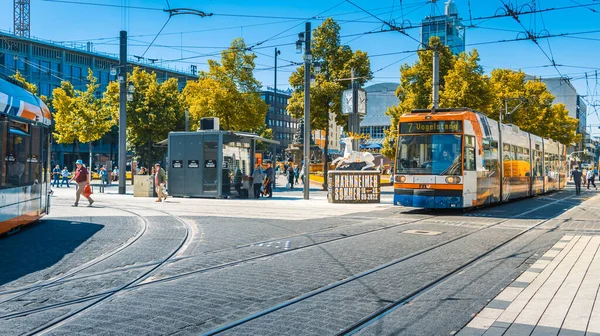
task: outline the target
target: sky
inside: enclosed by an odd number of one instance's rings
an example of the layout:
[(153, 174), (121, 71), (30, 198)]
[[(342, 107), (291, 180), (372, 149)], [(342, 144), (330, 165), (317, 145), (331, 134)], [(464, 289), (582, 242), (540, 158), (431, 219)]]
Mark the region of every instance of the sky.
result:
[[(369, 53), (374, 78), (370, 83), (399, 82), (399, 66), (405, 63), (412, 64), (416, 59), (415, 52), (419, 47), (420, 28), (406, 29), (407, 36), (395, 31), (381, 32), (389, 28), (381, 20), (400, 26), (418, 26), (424, 17), (443, 13), (445, 0), (432, 1), (418, 0), (322, 0), (318, 1), (232, 0), (31, 0), (31, 34), (34, 38), (77, 44), (92, 42), (96, 51), (117, 54), (119, 30), (127, 30), (129, 37), (129, 55), (159, 60), (163, 65), (187, 71), (194, 64), (199, 70), (206, 69), (208, 59), (220, 59), (219, 52), (228, 47), (233, 38), (243, 37), (257, 55), (255, 75), (265, 87), (274, 85), (274, 52), (276, 47), (282, 52), (278, 58), (277, 84), (279, 89), (289, 88), (288, 78), (294, 68), (291, 62), (301, 62), (303, 57), (295, 52), (296, 35), (303, 30), (307, 18), (315, 29), (326, 17), (333, 17), (341, 26), (342, 43)], [(466, 27), (466, 50), (478, 49), (484, 70), (488, 73), (495, 68), (521, 69), (529, 74), (544, 77), (568, 76), (575, 87), (588, 103), (588, 114), (588, 125), (594, 125), (593, 135), (599, 135), (600, 83), (597, 77), (600, 73), (600, 0), (455, 0), (461, 18)], [(505, 13), (504, 3), (519, 11), (589, 5), (584, 7), (546, 11), (541, 13), (518, 16), (520, 23), (511, 17), (479, 19)], [(0, 0), (0, 30), (12, 30), (12, 0)], [(181, 15), (170, 17), (163, 9), (168, 8), (191, 8), (213, 16)], [(537, 39), (539, 46), (531, 40), (509, 41), (525, 37), (525, 29), (538, 36), (570, 34), (571, 35)], [(153, 45), (147, 48), (155, 37)], [(553, 60), (557, 67), (551, 66)]]

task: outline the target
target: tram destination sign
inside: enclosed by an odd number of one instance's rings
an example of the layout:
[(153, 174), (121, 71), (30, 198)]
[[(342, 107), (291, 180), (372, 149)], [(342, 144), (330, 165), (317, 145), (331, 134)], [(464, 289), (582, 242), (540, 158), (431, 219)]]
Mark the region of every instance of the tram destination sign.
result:
[(330, 171), (328, 175), (328, 201), (331, 203), (380, 203), (380, 175), (379, 171)]
[(400, 134), (426, 133), (462, 133), (463, 129), (463, 125), (461, 120), (454, 121), (430, 121), (408, 122), (404, 122), (400, 123)]

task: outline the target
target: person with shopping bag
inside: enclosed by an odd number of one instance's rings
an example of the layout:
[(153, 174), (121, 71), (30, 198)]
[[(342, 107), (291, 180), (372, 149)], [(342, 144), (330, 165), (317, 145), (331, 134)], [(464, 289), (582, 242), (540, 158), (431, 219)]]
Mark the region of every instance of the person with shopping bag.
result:
[(82, 194), (88, 200), (89, 204), (88, 206), (93, 206), (94, 200), (89, 196), (92, 194), (90, 184), (90, 180), (91, 176), (89, 172), (83, 164), (83, 160), (77, 160), (76, 163), (77, 168), (74, 176), (71, 180), (75, 180), (78, 187), (76, 191), (76, 198), (75, 203), (71, 206), (77, 207), (79, 203), (80, 197)]

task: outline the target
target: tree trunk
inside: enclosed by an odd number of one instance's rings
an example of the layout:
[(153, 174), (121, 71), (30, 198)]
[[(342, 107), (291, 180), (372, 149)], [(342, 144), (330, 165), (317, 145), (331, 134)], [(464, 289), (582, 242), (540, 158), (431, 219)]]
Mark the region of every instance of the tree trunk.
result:
[(323, 175), (324, 179), (323, 186), (323, 190), (326, 191), (328, 190), (328, 160), (329, 138), (329, 113), (327, 116), (327, 123), (325, 133), (324, 155), (323, 160), (323, 170), (324, 174)]
[(75, 140), (75, 142), (77, 150), (77, 159), (81, 159), (81, 157), (80, 144), (78, 140)]

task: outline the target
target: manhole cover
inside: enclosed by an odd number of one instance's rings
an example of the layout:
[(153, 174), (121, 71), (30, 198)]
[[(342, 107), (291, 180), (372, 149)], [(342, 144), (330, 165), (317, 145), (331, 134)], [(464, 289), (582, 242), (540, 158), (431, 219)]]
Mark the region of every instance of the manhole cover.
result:
[(438, 235), (443, 233), (441, 232), (436, 231), (418, 230), (406, 230), (408, 231), (403, 231), (403, 233), (412, 234), (422, 235), (433, 236)]

